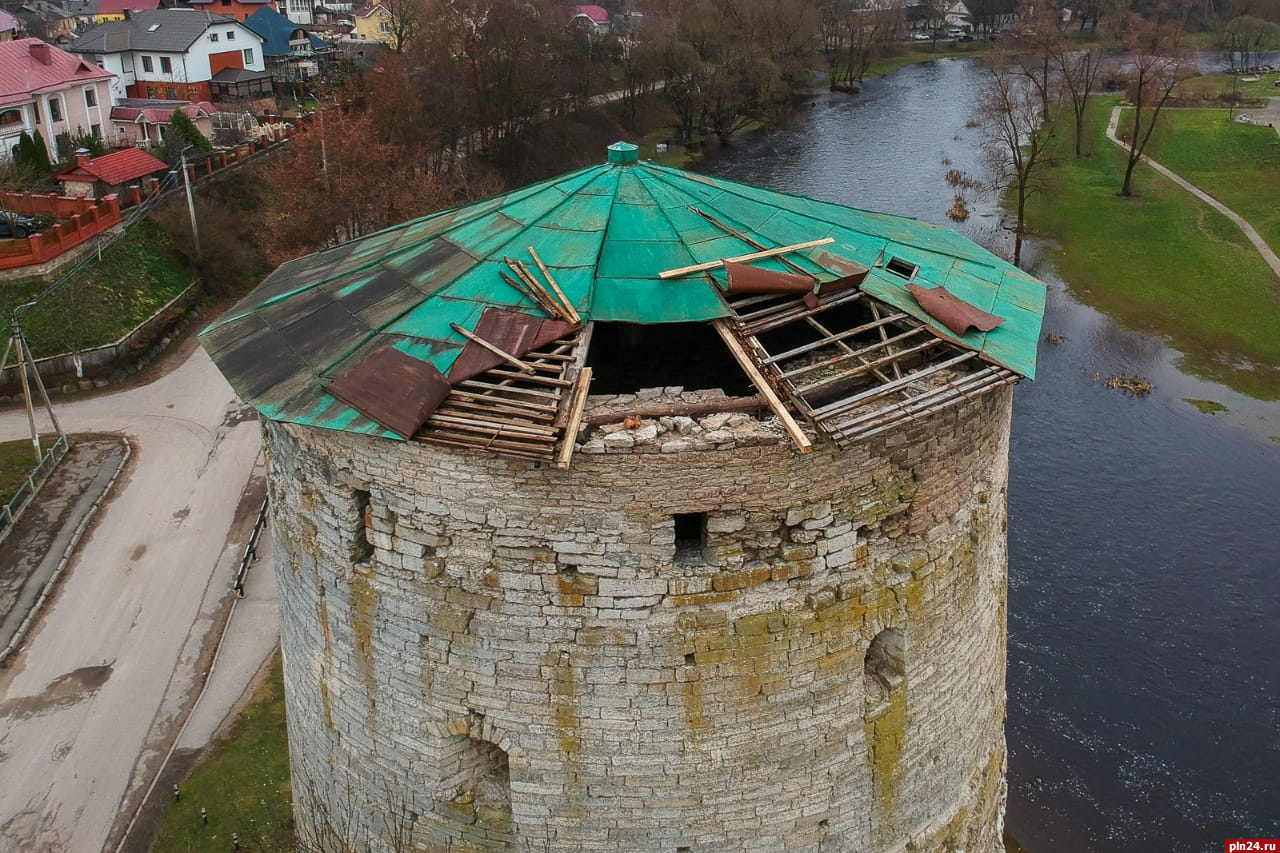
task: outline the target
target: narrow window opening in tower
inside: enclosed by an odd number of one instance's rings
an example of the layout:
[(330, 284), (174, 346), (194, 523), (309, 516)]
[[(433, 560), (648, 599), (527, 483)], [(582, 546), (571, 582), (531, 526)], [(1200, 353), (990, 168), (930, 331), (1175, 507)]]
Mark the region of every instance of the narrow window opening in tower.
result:
[(352, 531), (350, 550), (351, 562), (356, 563), (365, 562), (371, 558), (374, 550), (368, 536), (368, 528), (371, 523), (371, 497), (369, 491), (355, 490), (353, 494), (353, 506), (355, 518)]
[(872, 641), (868, 648), (864, 662), (864, 681), (867, 707), (870, 712), (888, 701), (892, 692), (905, 683), (905, 670), (904, 666), (905, 648), (904, 636), (901, 630), (894, 628), (889, 628), (880, 632)]
[(702, 551), (706, 544), (706, 513), (683, 513), (673, 515), (675, 527), (675, 546), (677, 559), (692, 559), (701, 557)]
[(682, 386), (686, 391), (720, 389), (730, 396), (748, 396), (756, 394), (748, 379), (711, 325), (706, 323), (642, 324), (597, 321), (594, 325), (586, 364), (593, 368), (592, 394), (632, 393), (642, 389)]
[(460, 756), (462, 780), (459, 786), (459, 793), (471, 796), (476, 803), (497, 808), (509, 808), (511, 800), (511, 786), (508, 754), (496, 744), (465, 736), (465, 743)]

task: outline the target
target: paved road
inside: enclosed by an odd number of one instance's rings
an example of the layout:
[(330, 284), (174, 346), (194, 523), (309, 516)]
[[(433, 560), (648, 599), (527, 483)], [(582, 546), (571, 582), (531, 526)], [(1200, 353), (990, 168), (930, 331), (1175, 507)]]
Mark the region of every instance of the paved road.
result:
[[(0, 673), (0, 849), (27, 853), (99, 851), (110, 834), (126, 797), (146, 787), (200, 681), (225, 608), (237, 547), (228, 532), (243, 532), (262, 498), (245, 493), (260, 452), (259, 426), (198, 347), (173, 371), (149, 385), (61, 406), (58, 414), (66, 431), (120, 432), (132, 438), (135, 455), (81, 545), (60, 592), (50, 603), (10, 668)], [(0, 441), (21, 436), (27, 427), (19, 410), (0, 415)], [(260, 470), (252, 485), (261, 490)]]
[[(1280, 276), (1280, 259), (1275, 252), (1246, 220), (1204, 191), (1157, 162), (1144, 155), (1141, 160), (1177, 185), (1191, 193), (1221, 213), (1237, 225), (1276, 275)], [(1128, 151), (1129, 145), (1117, 136), (1117, 127), (1122, 107), (1116, 106), (1111, 113), (1107, 129), (1107, 135), (1110, 140)]]

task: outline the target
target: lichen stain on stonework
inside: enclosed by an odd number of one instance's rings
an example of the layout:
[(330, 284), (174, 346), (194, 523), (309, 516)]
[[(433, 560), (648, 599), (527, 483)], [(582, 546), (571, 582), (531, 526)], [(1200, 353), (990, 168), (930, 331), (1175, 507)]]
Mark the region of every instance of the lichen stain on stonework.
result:
[(901, 773), (901, 763), (906, 727), (908, 685), (905, 680), (889, 692), (888, 700), (873, 713), (868, 713), (864, 725), (867, 763), (870, 768), (873, 794), (871, 821), (871, 834), (877, 848), (886, 849), (893, 840), (896, 829), (893, 823), (893, 817), (896, 811), (896, 791)]
[(371, 734), (377, 731), (377, 700), (378, 688), (373, 641), (374, 616), (378, 605), (378, 596), (366, 579), (355, 575), (350, 582), (351, 610), (350, 619), (356, 657), (368, 703), (368, 729)]

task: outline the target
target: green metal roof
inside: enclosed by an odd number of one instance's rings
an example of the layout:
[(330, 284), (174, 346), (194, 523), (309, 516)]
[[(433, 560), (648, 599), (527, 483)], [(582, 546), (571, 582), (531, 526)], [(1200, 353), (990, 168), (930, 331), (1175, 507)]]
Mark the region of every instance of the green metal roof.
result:
[[(473, 328), (487, 305), (539, 313), (535, 305), (501, 280), (504, 255), (526, 260), (533, 245), (583, 319), (654, 324), (713, 320), (730, 314), (720, 294), (724, 271), (660, 281), (663, 270), (749, 253), (756, 249), (693, 212), (695, 207), (768, 247), (831, 237), (836, 242), (787, 257), (824, 281), (839, 278), (839, 258), (872, 268), (861, 289), (922, 321), (941, 337), (957, 341), (1025, 377), (1033, 378), (1046, 290), (1042, 284), (957, 233), (899, 216), (870, 212), (634, 160), (634, 146), (619, 144), (610, 148), (610, 161), (481, 201), (432, 214), (284, 264), (218, 322), (201, 333), (205, 347), (241, 397), (271, 419), (399, 438), (323, 391), (325, 384), (386, 343), (447, 373), (466, 341), (449, 324)], [(1006, 322), (989, 333), (972, 330), (959, 339), (923, 311), (906, 289), (907, 280), (884, 268), (893, 257), (918, 266), (915, 283), (939, 285)], [(759, 261), (760, 267), (786, 270), (778, 260)]]

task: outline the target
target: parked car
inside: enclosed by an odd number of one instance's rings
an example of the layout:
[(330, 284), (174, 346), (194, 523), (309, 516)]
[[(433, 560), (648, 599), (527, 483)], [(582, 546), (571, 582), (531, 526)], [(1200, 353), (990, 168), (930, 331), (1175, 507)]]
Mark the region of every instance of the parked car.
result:
[(970, 42), (974, 41), (974, 35), (967, 33), (963, 33), (957, 37), (957, 41), (962, 42)]
[(911, 36), (912, 40), (917, 41), (928, 41), (932, 38), (929, 34), (922, 32), (916, 32)]
[(11, 211), (0, 209), (0, 237), (12, 237), (25, 238), (40, 230), (40, 224), (36, 218)]

